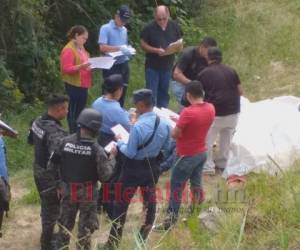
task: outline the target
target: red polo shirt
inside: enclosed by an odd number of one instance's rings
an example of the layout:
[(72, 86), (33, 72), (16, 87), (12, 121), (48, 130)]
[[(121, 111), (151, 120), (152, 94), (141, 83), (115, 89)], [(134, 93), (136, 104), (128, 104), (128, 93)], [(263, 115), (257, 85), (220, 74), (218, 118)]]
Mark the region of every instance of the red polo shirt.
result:
[(213, 105), (209, 103), (205, 102), (200, 104), (194, 104), (188, 107), (183, 109), (181, 113), (178, 121), (176, 126), (181, 129), (182, 133), (177, 139), (176, 144), (176, 151), (179, 156), (192, 156), (206, 151), (206, 138), (208, 131), (210, 127), (213, 122), (215, 115), (215, 110)]

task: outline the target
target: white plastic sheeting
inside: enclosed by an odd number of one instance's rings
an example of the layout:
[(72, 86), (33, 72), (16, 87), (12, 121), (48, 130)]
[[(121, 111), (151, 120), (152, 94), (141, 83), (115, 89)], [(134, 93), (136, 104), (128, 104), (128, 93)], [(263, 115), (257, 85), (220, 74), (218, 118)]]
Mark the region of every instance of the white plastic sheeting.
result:
[[(223, 177), (227, 178), (232, 175), (236, 175), (241, 176), (246, 175), (251, 172), (259, 172), (264, 171), (273, 174), (279, 173), (280, 169), (284, 170), (291, 166), (296, 159), (300, 158), (300, 114), (299, 110), (300, 98), (292, 96), (283, 96), (251, 103), (249, 100), (243, 97), (241, 99), (241, 111), (235, 135), (234, 134), (228, 165), (223, 173)], [(277, 166), (271, 159), (273, 159), (280, 167)]]

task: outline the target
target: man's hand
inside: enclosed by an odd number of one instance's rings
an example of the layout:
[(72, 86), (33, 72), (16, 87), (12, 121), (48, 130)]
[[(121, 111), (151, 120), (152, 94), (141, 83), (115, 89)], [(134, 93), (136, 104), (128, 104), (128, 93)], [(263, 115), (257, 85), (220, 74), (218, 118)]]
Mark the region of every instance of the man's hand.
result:
[(125, 56), (131, 56), (130, 50), (129, 50), (127, 46), (122, 46), (121, 45), (120, 50)]
[(163, 55), (165, 52), (166, 51), (162, 48), (157, 48), (157, 49), (156, 53), (160, 56), (164, 56)]
[(116, 157), (117, 153), (118, 153), (118, 149), (117, 149), (116, 145), (113, 145), (111, 149), (109, 159), (113, 159), (111, 158)]
[(11, 132), (4, 130), (6, 131), (0, 131), (0, 134), (4, 136), (7, 136), (13, 138), (17, 138), (18, 136), (18, 134), (15, 134)]
[(61, 188), (57, 188), (57, 196), (59, 200), (61, 200), (63, 196), (63, 189)]

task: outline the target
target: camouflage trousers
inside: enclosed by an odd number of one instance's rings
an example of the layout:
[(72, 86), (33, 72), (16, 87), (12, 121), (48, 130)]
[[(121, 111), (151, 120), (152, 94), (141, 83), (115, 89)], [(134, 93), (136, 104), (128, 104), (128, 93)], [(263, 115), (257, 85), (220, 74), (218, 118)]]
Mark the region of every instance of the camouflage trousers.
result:
[(51, 172), (37, 165), (34, 165), (34, 178), (37, 189), (40, 196), (41, 204), (41, 215), (42, 231), (40, 240), (41, 244), (41, 250), (51, 250), (55, 249), (55, 244), (54, 231), (55, 225), (59, 216), (59, 211), (60, 203), (57, 195), (56, 188), (56, 183), (54, 178)]
[(97, 214), (97, 200), (98, 192), (96, 183), (89, 182), (87, 183), (62, 183), (63, 197), (61, 203), (61, 212), (59, 220), (59, 231), (57, 239), (57, 245), (58, 249), (69, 249), (69, 243), (71, 234), (74, 227), (77, 214), (79, 211), (78, 231), (76, 245), (76, 249), (85, 249), (83, 250), (91, 249), (91, 236), (94, 231), (99, 228), (99, 224)]

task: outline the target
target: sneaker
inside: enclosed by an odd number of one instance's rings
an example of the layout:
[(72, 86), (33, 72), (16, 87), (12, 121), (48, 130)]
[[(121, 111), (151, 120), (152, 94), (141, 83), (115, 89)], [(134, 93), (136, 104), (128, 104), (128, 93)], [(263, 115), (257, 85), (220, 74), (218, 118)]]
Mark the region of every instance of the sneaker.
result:
[(203, 169), (202, 174), (205, 175), (213, 175), (211, 176), (215, 175), (215, 171), (216, 173), (215, 169)]

